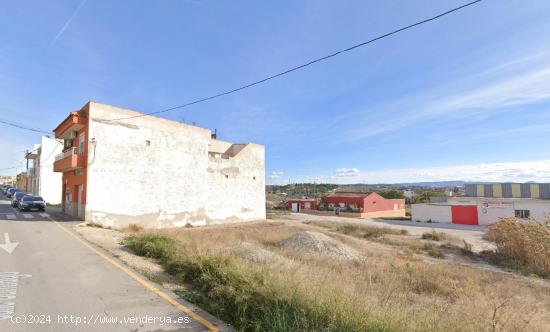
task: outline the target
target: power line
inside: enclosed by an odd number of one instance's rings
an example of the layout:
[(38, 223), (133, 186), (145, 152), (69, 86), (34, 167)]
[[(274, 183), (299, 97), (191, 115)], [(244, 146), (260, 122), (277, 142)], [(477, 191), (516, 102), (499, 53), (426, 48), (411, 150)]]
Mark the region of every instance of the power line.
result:
[(13, 167), (9, 167), (0, 169), (0, 171), (2, 171), (6, 170), (19, 168), (21, 166), (11, 166)]
[(106, 119), (103, 121), (114, 121), (134, 118), (163, 113), (183, 108), (237, 92), (263, 83), (268, 81), (293, 72), (344, 53), (393, 35), (415, 27), (438, 19), (444, 16), (481, 2), (483, 0), (476, 0), (451, 9), (437, 15), (400, 28), (363, 42), (319, 58), (310, 61), (301, 65), (297, 66), (248, 84), (207, 97), (203, 98), (187, 103), (162, 110), (133, 116), (111, 119)]
[(21, 125), (11, 122), (3, 120), (0, 120), (0, 123), (4, 124), (21, 129), (27, 130), (35, 132), (42, 133), (50, 135), (52, 133), (50, 132), (49, 132), (33, 128)]

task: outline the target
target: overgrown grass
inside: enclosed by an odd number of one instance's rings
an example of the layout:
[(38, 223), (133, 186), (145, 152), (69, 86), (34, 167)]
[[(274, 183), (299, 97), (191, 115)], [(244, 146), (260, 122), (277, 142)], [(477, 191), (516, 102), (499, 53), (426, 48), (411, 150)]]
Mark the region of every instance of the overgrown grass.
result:
[(489, 227), (485, 238), (496, 243), (497, 251), (493, 254), (488, 254), (487, 257), (494, 263), (521, 270), (522, 271), (531, 271), (543, 277), (550, 277), (550, 230), (547, 226), (537, 222), (527, 221), (522, 221), (512, 218), (507, 218)]
[(461, 253), (465, 256), (474, 257), (475, 255), (474, 251), (473, 253), (473, 248), (472, 244), (468, 243), (467, 241), (463, 240), (463, 247), (461, 247)]
[(155, 234), (146, 234), (139, 236), (133, 236), (126, 239), (124, 243), (125, 246), (131, 249), (138, 255), (158, 259), (164, 262), (174, 255), (176, 251), (176, 241), (163, 235)]
[(142, 276), (143, 275), (149, 280), (159, 285), (163, 285), (163, 281), (162, 277), (147, 271), (141, 271)]
[(347, 235), (351, 235), (356, 237), (367, 238), (377, 238), (381, 237), (386, 234), (399, 235), (404, 235), (408, 233), (405, 229), (399, 230), (386, 227), (369, 226), (365, 225), (355, 224), (344, 224), (336, 228), (336, 231)]
[(426, 232), (422, 234), (422, 239), (436, 241), (441, 241), (446, 239), (446, 237), (445, 233), (441, 232), (438, 232), (433, 229), (429, 232)]
[(289, 331), (294, 330), (317, 331), (349, 331), (370, 330), (368, 324), (359, 316), (353, 317), (341, 311), (337, 311), (332, 303), (318, 303), (295, 291), (288, 293), (289, 285), (278, 281), (259, 269), (242, 267), (229, 257), (214, 255), (196, 256), (176, 249), (174, 240), (161, 235), (151, 234), (128, 238), (125, 245), (139, 255), (159, 259), (168, 273), (174, 276), (179, 282), (193, 285), (193, 290), (181, 290), (179, 295), (188, 300), (197, 304), (243, 331)]
[(349, 223), (340, 223), (320, 221), (310, 221), (306, 223), (316, 226), (319, 226), (327, 228), (343, 234), (353, 236), (358, 238), (362, 238), (373, 239), (379, 238), (385, 235), (407, 235), (409, 232), (405, 229), (397, 229), (388, 227), (365, 225), (361, 224)]
[(441, 250), (441, 249), (436, 246), (432, 243), (424, 243), (422, 247), (422, 251), (423, 250), (430, 256), (436, 258), (443, 258), (446, 256), (445, 255)]
[[(402, 247), (385, 244), (384, 239), (415, 241), (419, 252), (426, 252), (437, 258), (441, 249), (437, 243), (392, 234), (373, 241), (358, 241), (365, 236), (354, 228), (345, 228), (354, 238), (333, 232), (343, 224), (318, 227), (317, 230), (359, 250), (363, 255), (361, 260), (351, 261), (304, 255), (298, 250), (283, 249), (273, 244), (304, 230), (311, 230), (315, 223), (307, 225), (276, 222), (242, 224), (166, 230), (151, 234), (138, 233), (126, 241), (127, 247), (140, 255), (157, 258), (163, 266), (185, 289), (178, 292), (179, 296), (196, 304), (242, 331), (482, 331), (495, 329), (499, 331), (546, 331), (550, 321), (546, 311), (540, 309), (550, 305), (550, 288), (518, 278), (455, 264), (448, 260), (441, 263), (403, 254)], [(259, 264), (231, 252), (231, 248), (242, 241), (274, 253), (290, 264)]]
[(86, 222), (86, 226), (96, 228), (111, 229), (111, 227), (106, 227), (101, 224), (92, 222), (88, 222), (87, 224)]
[(125, 231), (133, 233), (137, 233), (143, 230), (143, 227), (140, 226), (136, 224), (131, 224), (127, 226), (125, 230), (124, 228)]

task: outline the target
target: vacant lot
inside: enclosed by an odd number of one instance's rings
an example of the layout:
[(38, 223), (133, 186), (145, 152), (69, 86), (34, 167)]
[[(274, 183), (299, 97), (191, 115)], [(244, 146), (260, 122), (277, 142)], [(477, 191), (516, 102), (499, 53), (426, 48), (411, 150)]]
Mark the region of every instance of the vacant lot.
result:
[(135, 230), (125, 244), (136, 253), (157, 259), (176, 280), (187, 288), (179, 294), (241, 330), (252, 331), (268, 330), (385, 331), (546, 331), (550, 325), (550, 284), (544, 279), (486, 268), (485, 264), (477, 262), (459, 238), (451, 238), (427, 229), (424, 236), (413, 235), (391, 228), (378, 228), (310, 221), (275, 220), (267, 222), (146, 232)]

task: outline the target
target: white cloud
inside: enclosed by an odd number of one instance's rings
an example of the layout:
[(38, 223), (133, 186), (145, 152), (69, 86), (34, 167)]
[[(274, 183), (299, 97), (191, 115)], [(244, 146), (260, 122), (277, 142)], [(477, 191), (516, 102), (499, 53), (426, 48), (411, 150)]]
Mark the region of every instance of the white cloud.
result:
[(338, 179), (338, 183), (357, 183), (361, 182), (374, 183), (399, 183), (410, 182), (462, 180), (467, 181), (496, 181), (525, 182), (529, 181), (550, 182), (550, 160), (540, 160), (536, 161), (512, 162), (490, 163), (455, 165), (436, 167), (418, 168), (398, 169), (368, 172), (361, 172), (360, 175), (350, 179), (342, 178)]
[(336, 169), (333, 173), (333, 176), (338, 178), (339, 177), (357, 177), (360, 175), (360, 171), (356, 168), (338, 168), (340, 169)]
[(271, 175), (269, 175), (269, 178), (272, 179), (277, 179), (281, 178), (282, 175), (284, 175), (284, 172), (280, 171), (272, 171)]

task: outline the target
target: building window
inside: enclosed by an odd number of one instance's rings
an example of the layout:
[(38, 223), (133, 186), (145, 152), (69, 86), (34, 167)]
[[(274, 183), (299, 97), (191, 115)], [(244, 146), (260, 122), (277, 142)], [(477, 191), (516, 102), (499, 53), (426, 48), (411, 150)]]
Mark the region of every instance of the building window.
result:
[(85, 133), (81, 133), (79, 136), (79, 149), (78, 153), (79, 155), (83, 155), (84, 153), (84, 149)]
[(257, 177), (253, 176), (253, 180), (256, 180), (256, 178)]
[(515, 210), (515, 217), (517, 218), (526, 219), (530, 218), (530, 210)]

